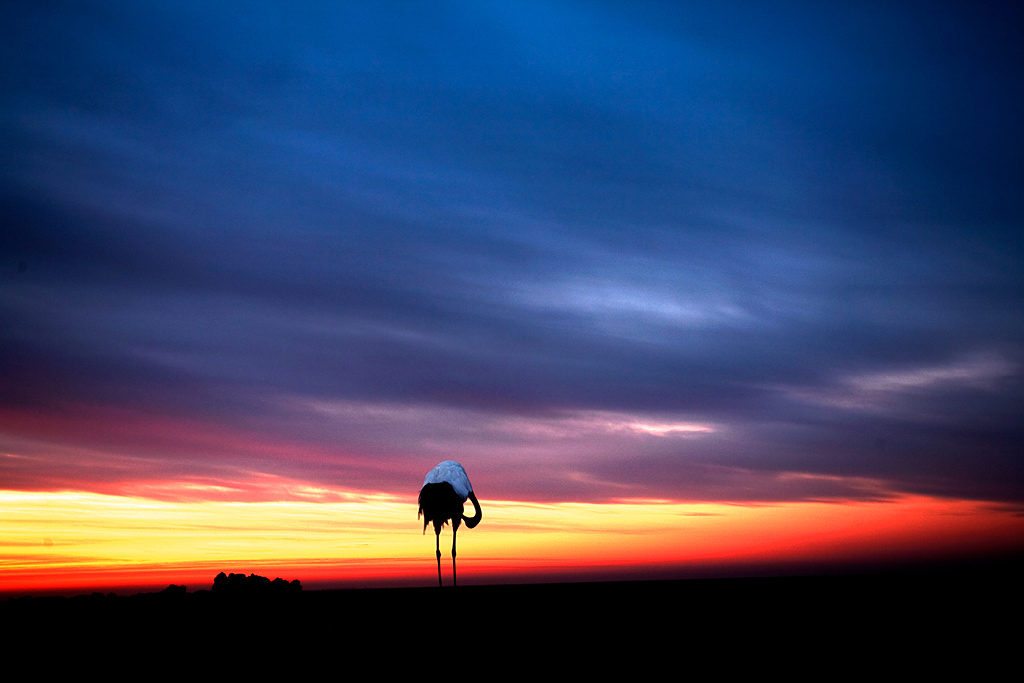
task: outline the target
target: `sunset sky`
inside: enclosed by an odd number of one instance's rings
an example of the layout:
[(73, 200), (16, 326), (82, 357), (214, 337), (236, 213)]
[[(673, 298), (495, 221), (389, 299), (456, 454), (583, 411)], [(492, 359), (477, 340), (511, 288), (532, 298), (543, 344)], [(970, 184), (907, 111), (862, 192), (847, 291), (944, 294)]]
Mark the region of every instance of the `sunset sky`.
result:
[(475, 2), (175, 2), (5, 2), (0, 5), (0, 145), (0, 592), (179, 583), (207, 588), (217, 571), (250, 571), (327, 587), (388, 580), (427, 584), (436, 579), (433, 539), (416, 518), (416, 494), (429, 468), (447, 458), (464, 463), (484, 510), (481, 526), (459, 534), (460, 583), (611, 576), (691, 576), (1024, 554), (1024, 9), (1014, 3)]

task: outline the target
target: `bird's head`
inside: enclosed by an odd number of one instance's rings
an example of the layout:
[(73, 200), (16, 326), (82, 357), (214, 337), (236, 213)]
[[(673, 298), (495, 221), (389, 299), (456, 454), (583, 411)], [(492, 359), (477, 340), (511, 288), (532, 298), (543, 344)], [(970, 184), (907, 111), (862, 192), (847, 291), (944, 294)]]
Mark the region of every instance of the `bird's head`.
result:
[(473, 504), (475, 512), (473, 517), (467, 517), (463, 514), (463, 520), (467, 527), (471, 529), (478, 525), (482, 518), (482, 511), (474, 492), (470, 490), (468, 497)]

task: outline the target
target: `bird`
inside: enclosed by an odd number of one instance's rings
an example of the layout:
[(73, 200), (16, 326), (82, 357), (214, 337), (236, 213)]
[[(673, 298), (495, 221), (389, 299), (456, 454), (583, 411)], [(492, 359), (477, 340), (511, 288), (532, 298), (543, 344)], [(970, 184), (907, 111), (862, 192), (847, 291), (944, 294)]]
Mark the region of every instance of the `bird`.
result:
[[(464, 521), (467, 527), (471, 529), (477, 526), (482, 518), (482, 511), (469, 479), (462, 465), (455, 461), (449, 460), (440, 463), (426, 475), (418, 497), (419, 507), (418, 518), (422, 516), (424, 523), (423, 534), (429, 523), (433, 523), (436, 535), (436, 551), (439, 587), (443, 585), (441, 575), (441, 553), (439, 543), (441, 529), (450, 519), (453, 531), (452, 555), (453, 565), (453, 586), (457, 586), (455, 561), (456, 555), (456, 535), (460, 525)], [(473, 517), (465, 517), (464, 512), (464, 504), (467, 498), (473, 503), (475, 513)]]

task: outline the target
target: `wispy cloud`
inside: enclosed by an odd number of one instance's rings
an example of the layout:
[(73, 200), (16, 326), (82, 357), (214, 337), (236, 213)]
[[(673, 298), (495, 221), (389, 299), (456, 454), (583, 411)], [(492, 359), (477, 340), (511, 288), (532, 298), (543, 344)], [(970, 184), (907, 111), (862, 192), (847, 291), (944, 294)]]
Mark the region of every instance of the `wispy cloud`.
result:
[(808, 390), (799, 388), (787, 389), (787, 393), (795, 398), (851, 410), (890, 411), (918, 399), (945, 394), (962, 394), (963, 390), (991, 394), (999, 392), (1001, 382), (1015, 378), (1019, 373), (1017, 365), (1000, 356), (992, 355), (980, 355), (939, 365), (910, 368), (903, 367), (888, 371), (861, 373), (841, 378), (831, 386), (825, 385)]
[(508, 500), (605, 502), (624, 492), (643, 499), (734, 501), (878, 498), (910, 492), (1005, 501), (1022, 497), (1022, 331), (1021, 168), (1020, 9), (942, 5), (919, 17), (909, 6), (765, 9), (752, 23), (719, 6), (543, 3), (496, 7), (263, 4), (247, 13), (186, 2), (156, 5), (7, 3), (0, 13), (0, 52), (6, 72), (0, 129), (5, 145), (0, 175), (0, 439), (2, 487), (18, 490), (146, 491), (153, 496), (328, 498), (334, 488), (394, 495), (413, 487), (439, 458), (472, 460), (475, 483)]

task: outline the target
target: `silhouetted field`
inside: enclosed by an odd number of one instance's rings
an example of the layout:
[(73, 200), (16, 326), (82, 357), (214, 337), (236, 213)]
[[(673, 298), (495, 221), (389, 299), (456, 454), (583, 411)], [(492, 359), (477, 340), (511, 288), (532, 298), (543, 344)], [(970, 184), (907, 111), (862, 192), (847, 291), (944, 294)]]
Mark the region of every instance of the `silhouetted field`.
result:
[(677, 667), (700, 666), (707, 676), (758, 669), (808, 672), (823, 666), (822, 675), (900, 665), (906, 672), (954, 667), (977, 675), (1004, 658), (1015, 657), (1020, 637), (1021, 593), (1015, 572), (960, 572), (956, 573), (479, 586), (279, 592), (259, 594), (169, 591), (125, 597), (25, 598), (8, 600), (0, 609), (5, 624), (19, 624), (16, 635), (37, 634), (53, 642), (89, 643), (94, 647), (167, 650), (191, 656), (204, 651), (222, 663), (243, 651), (266, 659), (294, 657), (331, 666), (372, 656), (379, 665), (405, 667), (410, 657), (440, 668), (469, 661), (489, 669), (527, 671), (535, 660), (600, 674), (603, 665), (647, 668), (654, 662)]

